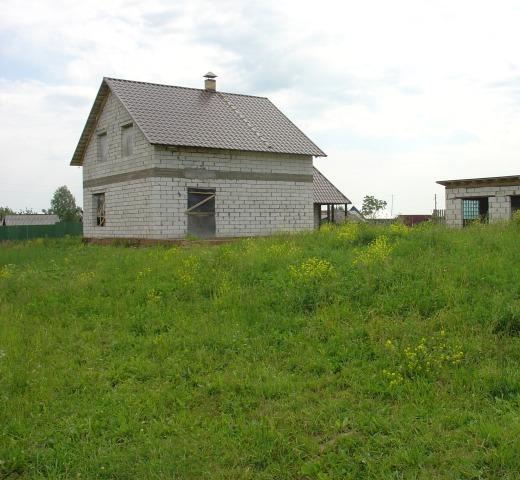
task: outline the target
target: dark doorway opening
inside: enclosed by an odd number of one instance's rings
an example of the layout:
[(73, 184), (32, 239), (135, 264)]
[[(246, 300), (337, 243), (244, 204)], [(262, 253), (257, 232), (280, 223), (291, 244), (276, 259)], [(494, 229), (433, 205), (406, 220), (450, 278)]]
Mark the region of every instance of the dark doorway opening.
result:
[(317, 204), (319, 211), (319, 224), (330, 223), (335, 223), (344, 221), (347, 217), (348, 208), (347, 210), (348, 204)]
[(520, 196), (511, 196), (511, 213), (514, 214), (515, 212), (520, 210)]
[(215, 189), (192, 188), (188, 188), (188, 207), (187, 211), (188, 219), (188, 235), (203, 238), (208, 238), (215, 237), (216, 233), (215, 210)]
[(488, 223), (489, 201), (488, 197), (481, 197), (479, 198), (467, 198), (463, 199), (463, 225), (465, 226), (472, 222), (477, 221)]

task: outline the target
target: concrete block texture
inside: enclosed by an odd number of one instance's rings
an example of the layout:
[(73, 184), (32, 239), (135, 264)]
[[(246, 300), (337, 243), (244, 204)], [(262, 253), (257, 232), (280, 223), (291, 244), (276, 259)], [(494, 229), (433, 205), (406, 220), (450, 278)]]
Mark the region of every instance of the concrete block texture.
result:
[(445, 194), (446, 196), (446, 225), (454, 227), (463, 227), (463, 209), (462, 200), (466, 198), (488, 197), (489, 209), (488, 215), (490, 223), (496, 223), (501, 221), (508, 220), (511, 216), (511, 196), (520, 196), (520, 186), (497, 186), (491, 187), (488, 186), (484, 187), (462, 188), (446, 188)]

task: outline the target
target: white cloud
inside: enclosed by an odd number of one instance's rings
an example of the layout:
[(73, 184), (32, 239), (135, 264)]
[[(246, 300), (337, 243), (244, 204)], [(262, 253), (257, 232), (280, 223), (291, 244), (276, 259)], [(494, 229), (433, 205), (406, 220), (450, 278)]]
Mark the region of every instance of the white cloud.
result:
[(210, 68), (218, 74), (219, 89), (268, 96), (330, 155), (316, 163), (357, 204), (366, 192), (389, 200), (394, 194), (394, 212), (425, 213), (433, 207), (433, 193), (443, 194), (434, 183), (436, 179), (518, 173), (520, 142), (520, 66), (516, 55), (520, 37), (520, 1), (488, 1), (368, 0), (363, 2), (323, 1), (319, 5), (293, 1), (250, 2), (193, 0), (182, 4), (165, 1), (27, 1), (21, 9), (18, 0), (4, 0), (0, 6), (0, 141), (3, 147), (0, 159), (0, 203), (16, 207), (46, 208), (53, 190), (65, 182), (81, 200), (81, 171), (67, 166), (103, 75), (192, 86), (202, 84), (201, 75)]

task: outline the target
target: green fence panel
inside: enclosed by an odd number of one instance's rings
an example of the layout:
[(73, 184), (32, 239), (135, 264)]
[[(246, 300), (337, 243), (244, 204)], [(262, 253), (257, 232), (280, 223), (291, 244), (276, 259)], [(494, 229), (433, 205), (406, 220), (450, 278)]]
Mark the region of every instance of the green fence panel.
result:
[(72, 236), (81, 236), (83, 233), (83, 226), (81, 223), (73, 222), (61, 222), (53, 225), (42, 225), (20, 226), (0, 226), (0, 241), (13, 240), (27, 240), (37, 238), (56, 238), (63, 237), (67, 235)]

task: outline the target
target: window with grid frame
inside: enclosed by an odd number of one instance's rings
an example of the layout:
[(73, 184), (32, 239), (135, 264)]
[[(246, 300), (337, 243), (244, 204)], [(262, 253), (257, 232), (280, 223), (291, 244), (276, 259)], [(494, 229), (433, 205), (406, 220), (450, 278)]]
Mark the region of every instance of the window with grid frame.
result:
[(476, 199), (463, 199), (463, 216), (464, 220), (473, 220), (479, 217), (479, 201)]
[(105, 204), (105, 193), (98, 193), (93, 195), (95, 213), (96, 225), (102, 227), (104, 227), (106, 223)]
[(134, 129), (133, 124), (129, 124), (122, 127), (122, 157), (127, 157), (133, 155), (134, 139)]
[(463, 209), (463, 225), (466, 226), (472, 222), (477, 221), (487, 222), (489, 206), (489, 199), (486, 197), (482, 197), (480, 198), (467, 198), (463, 199), (462, 203)]

